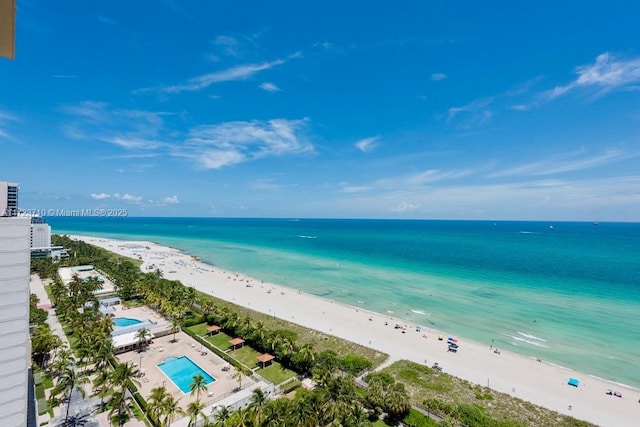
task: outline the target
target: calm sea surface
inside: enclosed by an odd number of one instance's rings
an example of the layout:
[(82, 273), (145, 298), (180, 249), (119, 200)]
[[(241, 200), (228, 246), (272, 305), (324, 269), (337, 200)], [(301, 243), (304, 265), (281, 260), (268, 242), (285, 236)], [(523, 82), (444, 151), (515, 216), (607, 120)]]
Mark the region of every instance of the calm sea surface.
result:
[(640, 388), (640, 223), (509, 222), (451, 221), (322, 220), (181, 218), (99, 218), (53, 217), (47, 219), (56, 233), (79, 234), (124, 239), (148, 240), (181, 248), (215, 266), (248, 274), (253, 277), (458, 335), (471, 340), (504, 348)]

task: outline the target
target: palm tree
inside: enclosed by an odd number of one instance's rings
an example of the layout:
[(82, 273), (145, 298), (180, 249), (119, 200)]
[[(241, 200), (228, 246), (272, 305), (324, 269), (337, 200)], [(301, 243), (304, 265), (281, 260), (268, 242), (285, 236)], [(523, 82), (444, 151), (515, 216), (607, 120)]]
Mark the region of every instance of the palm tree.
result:
[(74, 391), (79, 393), (84, 398), (86, 394), (83, 384), (86, 384), (88, 381), (85, 375), (78, 373), (73, 365), (70, 365), (63, 370), (58, 376), (58, 380), (51, 394), (56, 397), (61, 395), (68, 400), (65, 416), (65, 424), (68, 419), (71, 400), (71, 396)]
[(172, 395), (168, 394), (164, 399), (162, 405), (162, 414), (165, 416), (162, 423), (163, 426), (168, 427), (172, 423), (176, 416), (184, 414), (184, 412), (179, 405), (179, 398), (177, 401)]
[(111, 383), (115, 390), (113, 398), (114, 410), (117, 410), (118, 419), (122, 421), (127, 410), (126, 402), (126, 398), (125, 398), (128, 385), (128, 381), (133, 381), (139, 384), (139, 383), (135, 378), (140, 372), (127, 362), (127, 363), (117, 365), (111, 374)]
[(253, 390), (249, 406), (252, 410), (256, 425), (261, 425), (262, 411), (267, 401), (267, 397), (261, 388), (257, 388)]
[(189, 387), (190, 391), (190, 395), (196, 395), (196, 399), (199, 400), (200, 396), (203, 391), (207, 389), (207, 383), (205, 379), (202, 375), (198, 373), (197, 375), (193, 376), (192, 381)]
[(174, 316), (171, 320), (171, 327), (173, 331), (173, 338), (171, 342), (175, 343), (176, 341), (176, 337), (175, 339), (176, 334), (180, 327), (180, 320), (178, 317)]
[(169, 395), (164, 386), (160, 386), (152, 389), (150, 395), (147, 400), (147, 410), (152, 419), (155, 422), (159, 421), (161, 415), (163, 410), (163, 403), (167, 396)]
[(214, 422), (217, 424), (221, 425), (225, 424), (228, 419), (230, 418), (231, 414), (231, 412), (227, 406), (220, 406), (214, 416)]
[(386, 404), (385, 409), (386, 411), (392, 419), (401, 419), (411, 407), (410, 400), (403, 384), (401, 383), (394, 383), (389, 389), (385, 397)]
[(202, 413), (203, 408), (204, 410), (205, 404), (198, 399), (197, 399), (189, 404), (186, 412), (190, 419), (189, 426), (192, 427), (196, 427), (197, 425), (198, 418)]
[(239, 390), (241, 389), (242, 381), (243, 380), (245, 375), (249, 375), (249, 374), (244, 367), (235, 367), (236, 370), (232, 377), (232, 378), (237, 380), (239, 384), (238, 389)]
[(138, 345), (138, 351), (141, 352), (144, 344), (146, 346), (147, 341), (151, 338), (151, 332), (146, 328), (142, 328), (137, 331), (135, 335)]

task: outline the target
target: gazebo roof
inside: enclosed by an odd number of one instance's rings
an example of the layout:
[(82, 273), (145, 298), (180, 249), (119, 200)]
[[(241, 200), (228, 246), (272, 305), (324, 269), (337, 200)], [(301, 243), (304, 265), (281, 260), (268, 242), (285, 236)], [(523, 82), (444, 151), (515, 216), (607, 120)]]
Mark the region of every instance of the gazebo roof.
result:
[(211, 325), (213, 326), (208, 326), (207, 329), (208, 332), (213, 332), (218, 331), (222, 328), (220, 326), (216, 325)]
[(261, 363), (266, 363), (276, 358), (275, 357), (275, 356), (268, 353), (265, 353), (257, 357), (257, 360)]
[(245, 342), (245, 340), (241, 338), (237, 337), (239, 338), (234, 338), (230, 340), (229, 339), (229, 344), (233, 346), (239, 345)]

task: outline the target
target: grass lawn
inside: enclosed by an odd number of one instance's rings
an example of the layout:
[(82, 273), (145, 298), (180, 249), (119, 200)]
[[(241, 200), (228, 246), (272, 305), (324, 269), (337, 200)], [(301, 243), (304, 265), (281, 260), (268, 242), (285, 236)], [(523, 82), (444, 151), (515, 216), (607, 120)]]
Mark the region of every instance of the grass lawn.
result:
[(370, 424), (373, 427), (385, 427), (394, 426), (391, 424), (387, 424), (384, 420), (380, 419), (378, 419)]
[(202, 336), (206, 334), (208, 325), (207, 323), (202, 323), (185, 328), (189, 330), (195, 334), (195, 335)]
[(271, 365), (266, 367), (267, 368), (257, 370), (256, 373), (263, 377), (267, 380), (276, 385), (278, 385), (292, 378), (298, 377), (296, 373), (288, 369), (282, 367), (280, 363), (273, 361)]
[(246, 345), (243, 346), (234, 351), (230, 351), (228, 354), (248, 367), (252, 368), (256, 367), (258, 362), (257, 358), (261, 353)]
[(218, 334), (206, 338), (206, 342), (207, 341), (220, 349), (224, 351), (230, 347), (229, 341), (233, 338), (223, 332), (219, 332)]

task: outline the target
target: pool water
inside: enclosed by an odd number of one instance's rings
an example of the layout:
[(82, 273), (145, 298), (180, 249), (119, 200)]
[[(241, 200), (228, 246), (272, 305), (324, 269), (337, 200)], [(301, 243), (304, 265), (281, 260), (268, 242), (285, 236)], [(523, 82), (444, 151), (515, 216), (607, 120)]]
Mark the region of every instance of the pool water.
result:
[(130, 326), (136, 324), (143, 323), (140, 320), (132, 318), (128, 318), (118, 317), (120, 318), (116, 318), (112, 319), (114, 325), (118, 327), (123, 327)]
[(161, 363), (156, 366), (184, 393), (186, 394), (190, 392), (189, 386), (192, 383), (193, 377), (199, 374), (204, 378), (207, 385), (216, 381), (217, 380), (201, 368), (188, 357), (186, 356), (179, 357), (170, 357), (166, 359)]

